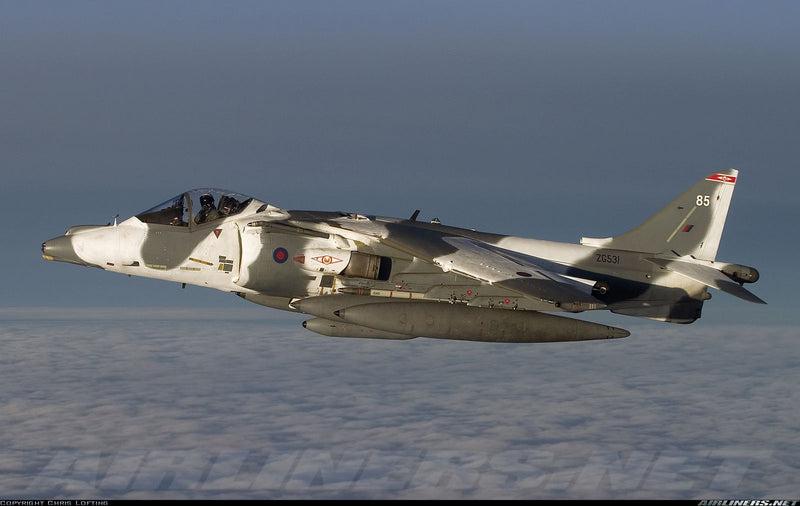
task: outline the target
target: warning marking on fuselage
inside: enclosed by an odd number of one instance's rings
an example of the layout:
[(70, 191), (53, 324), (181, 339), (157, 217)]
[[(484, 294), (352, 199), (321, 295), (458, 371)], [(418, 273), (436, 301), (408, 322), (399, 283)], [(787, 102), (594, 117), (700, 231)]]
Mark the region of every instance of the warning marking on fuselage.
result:
[(213, 263), (198, 259), (197, 258), (189, 257), (189, 260), (195, 262), (203, 264), (209, 266), (213, 266)]
[(225, 256), (219, 256), (219, 260), (220, 264), (217, 270), (227, 273), (232, 272), (233, 268), (233, 260), (229, 259)]

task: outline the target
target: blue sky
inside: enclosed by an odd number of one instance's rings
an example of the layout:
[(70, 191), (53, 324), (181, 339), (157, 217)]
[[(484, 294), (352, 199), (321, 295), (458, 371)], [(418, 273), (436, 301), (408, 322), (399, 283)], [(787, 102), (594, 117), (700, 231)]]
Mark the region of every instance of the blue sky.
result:
[(583, 236), (613, 236), (638, 224), (699, 178), (730, 166), (742, 170), (719, 258), (758, 267), (764, 275), (756, 290), (771, 305), (758, 313), (785, 324), (796, 275), (780, 271), (787, 249), (794, 247), (795, 199), (800, 70), (794, 63), (800, 41), (793, 22), (799, 7), (793, 3), (680, 2), (667, 4), (623, 2), (440, 2), (240, 2), (224, 7), (215, 2), (6, 3), (0, 25), (0, 62), (4, 71), (0, 124), (0, 154), (10, 222), (2, 255), (8, 270), (0, 303), (6, 306), (121, 305), (176, 304), (195, 306), (241, 303), (191, 289), (176, 297), (172, 288), (40, 261), (39, 244), (76, 224), (106, 223), (116, 214), (127, 217), (190, 187), (215, 186), (247, 193), (285, 208), (354, 210), (403, 217), (418, 208), (451, 224), (490, 231), (573, 242)]
[[(2, 372), (41, 371), (4, 385), (0, 396), (14, 406), (0, 417), (5, 478), (0, 478), (0, 494), (20, 491), (63, 450), (91, 467), (91, 452), (102, 452), (101, 472), (120, 454), (135, 463), (159, 450), (214, 453), (238, 473), (238, 456), (246, 450), (244, 481), (272, 454), (320, 450), (308, 460), (364, 449), (380, 462), (415, 452), (457, 452), (445, 467), (458, 474), (492, 467), (492, 459), (515, 447), (549, 459), (541, 486), (528, 467), (508, 496), (586, 497), (592, 490), (608, 497), (650, 497), (670, 480), (624, 486), (612, 472), (597, 489), (593, 464), (640, 457), (651, 472), (672, 457), (703, 469), (690, 488), (672, 490), (672, 497), (695, 497), (708, 490), (721, 460), (707, 452), (769, 452), (736, 488), (742, 496), (795, 495), (797, 427), (792, 426), (797, 369), (796, 248), (800, 105), (798, 2), (645, 2), (631, 1), (238, 2), (176, 1), (172, 2), (0, 2), (0, 155), (7, 220), (3, 232), (0, 318), (3, 334)], [(214, 186), (246, 193), (287, 209), (347, 210), (406, 217), (415, 209), (454, 226), (569, 242), (617, 234), (637, 225), (703, 176), (732, 166), (741, 170), (718, 258), (757, 267), (763, 277), (752, 289), (770, 305), (754, 306), (719, 292), (705, 305), (703, 319), (690, 326), (658, 325), (615, 315), (588, 318), (635, 330), (630, 338), (613, 343), (501, 348), (426, 340), (391, 344), (328, 340), (298, 329), (300, 318), (252, 305), (220, 292), (116, 275), (40, 259), (40, 244), (75, 224), (105, 224), (116, 214), (128, 217), (188, 188)], [(454, 497), (452, 487), (411, 487), (408, 497)], [(159, 487), (110, 488), (130, 498)], [(365, 467), (379, 484), (386, 466)], [(144, 460), (157, 478), (170, 468)], [(78, 480), (78, 490), (105, 490)], [(45, 479), (40, 490), (63, 490)], [(298, 470), (315, 467), (301, 455)], [(315, 492), (298, 485), (292, 497)], [(274, 381), (281, 390), (261, 390)]]

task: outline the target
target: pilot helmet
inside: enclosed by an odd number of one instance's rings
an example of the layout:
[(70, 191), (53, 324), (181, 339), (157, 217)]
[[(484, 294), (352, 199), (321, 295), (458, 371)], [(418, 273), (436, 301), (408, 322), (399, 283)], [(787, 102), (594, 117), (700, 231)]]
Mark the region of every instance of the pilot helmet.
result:
[(204, 194), (200, 196), (200, 203), (202, 207), (209, 206), (213, 206), (214, 204), (214, 199), (212, 195), (208, 194)]

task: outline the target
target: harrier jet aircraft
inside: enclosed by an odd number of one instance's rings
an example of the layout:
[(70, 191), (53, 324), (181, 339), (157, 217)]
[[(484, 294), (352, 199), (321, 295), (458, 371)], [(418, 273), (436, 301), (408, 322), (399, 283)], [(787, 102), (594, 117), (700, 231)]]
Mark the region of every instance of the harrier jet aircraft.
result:
[(328, 336), (403, 340), (418, 337), (497, 342), (541, 342), (620, 338), (630, 335), (626, 330), (562, 316), (566, 314), (610, 309), (613, 313), (676, 323), (690, 323), (700, 317), (709, 286), (750, 302), (765, 303), (741, 285), (759, 280), (755, 268), (715, 260), (738, 173), (734, 168), (705, 177), (635, 229), (611, 238), (582, 238), (579, 245), (481, 232), (418, 220), (419, 210), (409, 218), (390, 218), (352, 212), (287, 211), (245, 195), (217, 189), (189, 190), (122, 222), (101, 226), (76, 226), (42, 245), (43, 258), (123, 273), (230, 291), (253, 303), (313, 316), (302, 324), (306, 329)]

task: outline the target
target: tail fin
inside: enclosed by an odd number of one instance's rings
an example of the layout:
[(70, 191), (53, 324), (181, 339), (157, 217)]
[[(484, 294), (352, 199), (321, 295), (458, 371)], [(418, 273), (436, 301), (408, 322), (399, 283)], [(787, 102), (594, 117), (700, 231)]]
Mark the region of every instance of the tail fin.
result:
[(738, 174), (736, 168), (712, 174), (701, 180), (652, 217), (631, 231), (618, 236), (606, 238), (581, 238), (581, 244), (592, 246), (651, 253), (674, 252), (679, 256), (691, 255), (698, 259), (713, 261), (715, 259)]

